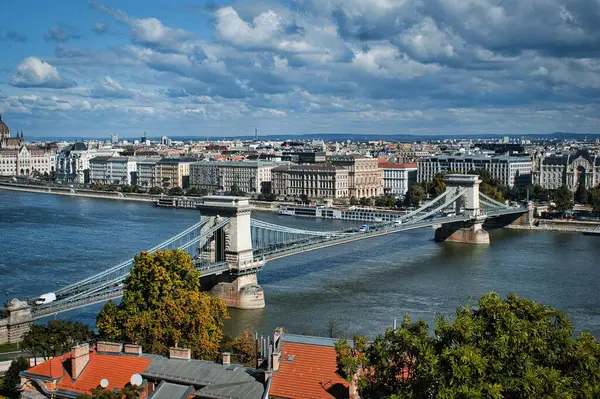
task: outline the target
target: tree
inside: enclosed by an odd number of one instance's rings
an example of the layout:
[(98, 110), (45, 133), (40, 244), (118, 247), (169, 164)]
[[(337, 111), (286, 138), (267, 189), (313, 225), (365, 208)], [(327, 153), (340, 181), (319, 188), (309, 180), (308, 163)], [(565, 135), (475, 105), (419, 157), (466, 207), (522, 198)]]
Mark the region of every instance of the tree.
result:
[(359, 205), (364, 206), (372, 206), (373, 204), (373, 202), (371, 198), (361, 197), (359, 200)]
[(426, 197), (425, 191), (421, 185), (415, 184), (408, 188), (404, 201), (405, 206), (418, 206)]
[(46, 325), (42, 324), (33, 324), (28, 332), (24, 335), (22, 343), (23, 349), (31, 353), (34, 357), (42, 356), (45, 360), (68, 352), (72, 346), (78, 343), (90, 341), (94, 335), (87, 324), (65, 320), (49, 320)]
[(579, 203), (580, 204), (587, 204), (588, 202), (588, 193), (583, 181), (580, 181), (577, 189), (574, 196), (575, 202)]
[(426, 193), (435, 198), (442, 194), (446, 190), (445, 175), (444, 173), (437, 173), (430, 182), (426, 182)]
[(119, 305), (110, 302), (106, 304), (98, 315), (96, 326), (102, 339), (132, 342), (142, 345), (145, 352), (164, 355), (168, 355), (168, 349), (176, 344), (191, 349), (193, 358), (212, 359), (219, 353), (219, 344), (223, 336), (223, 323), (227, 316), (227, 308), (222, 299), (200, 291), (200, 275), (188, 254), (179, 250), (165, 250), (151, 254), (144, 252), (136, 256), (134, 266), (125, 283), (123, 298)]
[(139, 398), (139, 395), (142, 390), (142, 387), (136, 387), (129, 384), (120, 390), (114, 391), (105, 389), (99, 386), (91, 390), (91, 395), (85, 394), (78, 395), (75, 399), (132, 399)]
[(565, 185), (561, 185), (556, 191), (554, 196), (555, 208), (558, 211), (564, 211), (568, 210), (572, 208), (572, 199), (573, 195)]
[(359, 201), (355, 196), (351, 196), (353, 197), (350, 197), (350, 205), (352, 206), (359, 205)]
[(186, 193), (184, 191), (181, 187), (175, 186), (177, 187), (173, 187), (168, 191), (168, 195), (173, 196), (182, 196)]
[(362, 337), (356, 337), (353, 348), (343, 339), (336, 344), (338, 365), (348, 379), (357, 378), (361, 397), (430, 398), (583, 398), (600, 397), (600, 344), (589, 333), (581, 333), (573, 339), (573, 327), (568, 317), (560, 311), (511, 294), (504, 299), (490, 292), (476, 303), (458, 308), (454, 322), (442, 316), (437, 317), (435, 333), (430, 336), (428, 324), (423, 319), (413, 323), (407, 314), (397, 330), (389, 329), (370, 344)]
[(327, 336), (330, 338), (337, 338), (341, 336), (342, 335), (342, 331), (338, 324), (338, 323), (333, 320), (329, 320), (327, 324)]
[(193, 187), (188, 190), (187, 189), (186, 195), (191, 196), (204, 196), (208, 194), (208, 190), (202, 188), (202, 189), (195, 187)]
[(233, 196), (244, 196), (247, 194), (240, 189), (238, 184), (234, 183), (233, 185), (232, 183), (231, 189), (225, 193), (226, 195)]
[(17, 391), (17, 387), (20, 383), (19, 373), (25, 370), (29, 369), (30, 365), (29, 359), (22, 357), (16, 357), (11, 363), (5, 375), (3, 380), (0, 384), (0, 394), (1, 394), (9, 398), (19, 398), (19, 392)]
[(154, 186), (150, 188), (148, 192), (149, 192), (149, 194), (157, 195), (159, 194), (163, 194), (164, 192), (163, 188), (158, 186)]
[(592, 210), (597, 213), (600, 212), (600, 186), (596, 187), (590, 191), (589, 196), (589, 203), (592, 207)]
[(255, 367), (257, 359), (256, 342), (254, 334), (247, 330), (244, 330), (232, 341), (231, 346), (231, 351), (238, 363), (242, 364), (249, 367)]

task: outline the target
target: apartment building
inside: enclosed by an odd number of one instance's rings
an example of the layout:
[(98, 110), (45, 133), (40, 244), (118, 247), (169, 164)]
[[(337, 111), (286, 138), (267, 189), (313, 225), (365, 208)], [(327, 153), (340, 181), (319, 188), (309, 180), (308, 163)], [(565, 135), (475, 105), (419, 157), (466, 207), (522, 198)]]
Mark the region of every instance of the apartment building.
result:
[(58, 154), (56, 158), (56, 175), (57, 180), (68, 181), (82, 184), (90, 182), (89, 175), (89, 161), (94, 158), (100, 156), (104, 156), (109, 157), (118, 156), (121, 150), (109, 148), (105, 149), (101, 148), (91, 148), (85, 143), (81, 142), (77, 142), (62, 149)]
[(90, 183), (110, 184), (125, 185), (136, 184), (137, 167), (136, 160), (132, 157), (111, 157), (102, 156), (89, 159), (89, 179)]
[(157, 165), (161, 158), (144, 158), (136, 157), (136, 179), (134, 184), (145, 187), (149, 187), (160, 186), (161, 182), (158, 176)]
[(417, 176), (417, 163), (402, 164), (388, 163), (379, 162), (378, 167), (383, 170), (383, 188), (385, 194), (396, 195), (405, 195), (409, 187), (416, 182)]
[(348, 170), (342, 167), (328, 164), (315, 164), (313, 165), (289, 165), (276, 167), (271, 170), (272, 184), (272, 189), (273, 193), (279, 196), (291, 196), (298, 197), (304, 195), (310, 198), (321, 199), (345, 198), (349, 196), (349, 174)]
[(205, 161), (191, 165), (190, 170), (190, 186), (195, 187), (218, 191), (230, 191), (235, 184), (240, 190), (246, 193), (268, 193), (271, 189), (271, 170), (278, 165), (272, 162), (248, 161), (239, 161), (213, 162)]
[(515, 185), (526, 185), (531, 183), (532, 175), (532, 162), (529, 157), (497, 156), (473, 155), (452, 156), (446, 155), (440, 155), (427, 158), (420, 158), (418, 161), (417, 182), (423, 182), (430, 181), (438, 173), (447, 173), (451, 172), (465, 174), (473, 170), (487, 170), (490, 174), (491, 178), (499, 181), (506, 186), (512, 187)]
[(348, 170), (348, 196), (359, 198), (366, 197), (373, 197), (383, 194), (383, 170), (378, 168), (378, 159), (356, 154), (338, 155), (328, 157), (328, 161), (331, 165), (342, 167)]
[(191, 165), (199, 161), (194, 158), (165, 158), (157, 162), (157, 175), (162, 187), (167, 188), (180, 187), (186, 189), (190, 187), (190, 165)]

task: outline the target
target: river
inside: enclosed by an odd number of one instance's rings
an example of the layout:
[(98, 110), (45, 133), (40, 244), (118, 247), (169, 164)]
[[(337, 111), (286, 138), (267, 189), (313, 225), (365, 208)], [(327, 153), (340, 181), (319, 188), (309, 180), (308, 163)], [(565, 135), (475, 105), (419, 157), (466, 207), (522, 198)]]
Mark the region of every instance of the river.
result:
[[(245, 328), (268, 334), (276, 327), (284, 327), (294, 333), (325, 334), (329, 321), (334, 321), (345, 336), (360, 333), (373, 337), (408, 312), (414, 317), (433, 321), (436, 314), (452, 315), (457, 307), (491, 290), (503, 294), (512, 292), (558, 308), (570, 314), (577, 330), (587, 330), (600, 338), (600, 291), (597, 287), (600, 280), (600, 238), (576, 233), (518, 231), (503, 229), (492, 230), (490, 246), (476, 246), (432, 242), (433, 230), (424, 229), (340, 245), (269, 262), (257, 277), (265, 292), (266, 306), (263, 310), (249, 311), (231, 310), (226, 331), (233, 334)], [(188, 210), (161, 209), (146, 203), (69, 197), (0, 190), (0, 293), (4, 298), (36, 296), (96, 273), (164, 240), (198, 221), (199, 213)], [(347, 227), (352, 222), (305, 219), (260, 212), (252, 215), (269, 222), (322, 230)], [(95, 305), (58, 315), (93, 325), (100, 305)]]

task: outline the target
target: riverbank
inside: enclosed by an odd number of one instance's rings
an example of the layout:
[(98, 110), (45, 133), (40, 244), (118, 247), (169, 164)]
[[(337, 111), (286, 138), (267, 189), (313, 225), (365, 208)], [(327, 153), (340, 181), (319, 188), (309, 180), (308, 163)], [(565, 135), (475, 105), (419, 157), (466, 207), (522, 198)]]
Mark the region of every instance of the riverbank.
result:
[(94, 198), (121, 200), (144, 202), (156, 202), (160, 196), (145, 194), (132, 193), (110, 192), (99, 191), (84, 189), (66, 187), (48, 186), (40, 186), (1, 182), (0, 185), (0, 190), (27, 192), (35, 193), (59, 195), (79, 197)]
[(594, 229), (600, 224), (599, 222), (580, 221), (553, 219), (555, 220), (545, 219), (536, 219), (532, 225), (510, 225), (505, 227), (510, 229), (525, 230), (550, 231), (559, 232), (581, 232)]

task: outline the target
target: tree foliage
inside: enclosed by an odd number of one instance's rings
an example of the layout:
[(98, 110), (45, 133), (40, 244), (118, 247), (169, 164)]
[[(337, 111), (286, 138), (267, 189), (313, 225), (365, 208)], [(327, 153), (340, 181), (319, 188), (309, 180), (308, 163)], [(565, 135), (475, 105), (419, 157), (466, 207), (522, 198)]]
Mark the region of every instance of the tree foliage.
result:
[(573, 195), (565, 185), (561, 185), (555, 193), (554, 197), (555, 205), (555, 209), (558, 211), (563, 211), (567, 210), (572, 209), (572, 201)]
[(183, 188), (177, 186), (169, 189), (168, 194), (168, 195), (173, 196), (182, 196), (185, 194), (185, 190), (184, 192)]
[(63, 354), (69, 351), (71, 347), (78, 343), (87, 342), (91, 340), (94, 336), (88, 325), (82, 323), (66, 320), (51, 320), (44, 324), (33, 324), (28, 332), (24, 335), (22, 343), (23, 349), (31, 353), (34, 357), (41, 356), (46, 360), (53, 357)]
[(203, 188), (191, 187), (193, 188), (188, 189), (186, 193), (187, 196), (205, 196), (209, 194), (208, 190)]
[(426, 196), (425, 191), (421, 185), (414, 184), (409, 188), (405, 196), (404, 203), (405, 206), (414, 206), (412, 207), (418, 206), (421, 202), (425, 200)]
[(363, 337), (356, 337), (353, 348), (343, 339), (336, 344), (338, 365), (348, 379), (357, 376), (361, 397), (376, 398), (392, 397), (403, 398), (587, 398), (600, 397), (600, 345), (591, 334), (583, 333), (573, 339), (573, 326), (565, 314), (557, 310), (511, 294), (504, 299), (493, 293), (482, 297), (476, 304), (458, 308), (454, 322), (438, 316), (434, 335), (429, 335), (429, 325), (423, 320), (413, 322), (407, 315), (397, 330), (390, 329), (369, 344)]
[(200, 291), (200, 275), (188, 254), (179, 250), (165, 250), (152, 254), (144, 252), (135, 257), (135, 264), (125, 284), (123, 299), (118, 306), (111, 302), (106, 304), (98, 315), (96, 326), (102, 339), (131, 342), (142, 345), (145, 352), (166, 355), (169, 348), (177, 344), (191, 349), (193, 358), (214, 359), (219, 351), (219, 345), (223, 336), (223, 323), (227, 316), (226, 306), (222, 299)]
[(19, 392), (17, 391), (17, 387), (20, 383), (19, 372), (29, 369), (30, 365), (29, 359), (22, 357), (16, 357), (11, 363), (3, 379), (0, 384), (0, 394), (5, 396), (9, 398), (19, 398)]
[(580, 204), (587, 204), (588, 202), (588, 193), (583, 181), (580, 181), (574, 196), (575, 201)]
[(600, 212), (600, 186), (598, 186), (590, 190), (588, 197), (588, 201), (591, 206), (593, 211), (596, 212)]
[(91, 394), (82, 394), (77, 396), (76, 399), (134, 399), (139, 398), (139, 394), (141, 393), (142, 389), (141, 387), (135, 387), (129, 384), (120, 390), (113, 391), (105, 389), (99, 386), (91, 390)]
[(240, 189), (238, 184), (234, 183), (229, 191), (225, 192), (225, 195), (234, 196), (246, 196), (246, 193), (244, 192)]
[(148, 192), (151, 194), (156, 195), (163, 194), (164, 192), (163, 188), (158, 186), (154, 186), (150, 188)]

